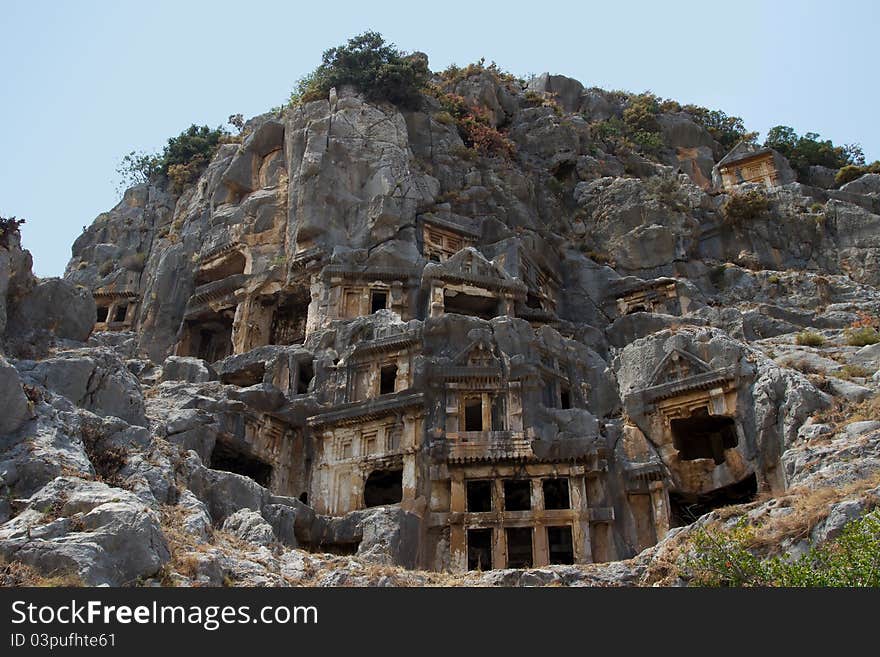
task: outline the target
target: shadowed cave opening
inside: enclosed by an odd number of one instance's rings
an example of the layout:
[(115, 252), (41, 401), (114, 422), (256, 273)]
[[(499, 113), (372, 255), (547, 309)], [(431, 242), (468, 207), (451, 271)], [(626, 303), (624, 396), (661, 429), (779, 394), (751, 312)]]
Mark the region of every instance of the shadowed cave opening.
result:
[(271, 481), (272, 469), (271, 465), (221, 440), (217, 440), (211, 455), (210, 465), (212, 469), (235, 473), (249, 477), (262, 486), (268, 487)]
[(674, 491), (669, 492), (671, 518), (671, 526), (683, 526), (693, 522), (703, 515), (715, 509), (726, 506), (750, 502), (755, 498), (758, 488), (756, 475), (754, 473), (739, 482), (702, 494), (691, 494)]
[(400, 503), (402, 499), (402, 468), (394, 470), (376, 470), (370, 473), (366, 481), (364, 489), (364, 499), (366, 508)]
[(672, 419), (670, 423), (674, 446), (678, 451), (681, 460), (694, 460), (704, 458), (712, 458), (716, 465), (724, 463), (725, 459), (724, 450), (736, 447), (738, 440), (734, 419), (730, 417), (709, 415), (706, 408), (694, 409), (690, 417)]

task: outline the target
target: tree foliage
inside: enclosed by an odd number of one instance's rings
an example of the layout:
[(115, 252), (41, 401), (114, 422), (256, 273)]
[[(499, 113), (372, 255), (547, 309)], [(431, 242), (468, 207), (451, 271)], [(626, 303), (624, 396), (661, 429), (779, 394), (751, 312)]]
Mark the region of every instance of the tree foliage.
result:
[(836, 146), (829, 140), (822, 140), (818, 133), (809, 132), (800, 137), (790, 126), (777, 125), (769, 130), (763, 146), (774, 149), (786, 157), (795, 169), (802, 171), (811, 166), (818, 165), (836, 169), (849, 165), (864, 165), (864, 157), (861, 147), (856, 144), (841, 146)]
[(752, 141), (757, 137), (757, 133), (747, 131), (742, 119), (737, 116), (731, 116), (720, 110), (711, 110), (697, 105), (689, 104), (682, 107), (682, 110), (689, 114), (696, 122), (704, 127), (716, 141), (726, 149), (730, 149), (742, 140)]
[(148, 153), (132, 151), (123, 157), (116, 171), (120, 176), (120, 187), (124, 189), (129, 186), (154, 181), (163, 178), (170, 180), (177, 194), (188, 184), (196, 180), (207, 166), (222, 141), (229, 135), (222, 127), (212, 128), (193, 124), (177, 136), (169, 138), (161, 153)]
[(312, 72), (301, 79), (291, 97), (291, 104), (325, 98), (332, 87), (351, 85), (373, 102), (386, 101), (405, 107), (417, 106), (421, 91), (427, 83), (429, 72), (426, 59), (419, 54), (409, 55), (386, 42), (380, 33), (369, 31), (349, 39), (345, 44), (324, 51), (321, 64)]

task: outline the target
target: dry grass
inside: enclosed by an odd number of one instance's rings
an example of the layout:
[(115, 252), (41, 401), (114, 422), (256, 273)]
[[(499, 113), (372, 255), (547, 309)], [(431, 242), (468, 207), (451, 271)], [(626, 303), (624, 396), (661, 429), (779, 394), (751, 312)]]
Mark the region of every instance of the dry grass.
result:
[(31, 567), (15, 560), (8, 561), (0, 556), (0, 587), (81, 587), (86, 585), (76, 573), (62, 573), (47, 575), (43, 575)]
[[(792, 488), (779, 498), (775, 508), (789, 508), (793, 511), (786, 515), (767, 520), (756, 526), (754, 547), (774, 551), (785, 539), (798, 540), (808, 537), (813, 528), (827, 518), (830, 508), (839, 501), (859, 496), (867, 497), (866, 492), (880, 485), (880, 472), (842, 487), (826, 487), (815, 489), (804, 487)], [(875, 506), (880, 501), (872, 497), (868, 501)]]
[(831, 425), (835, 433), (848, 424), (855, 422), (871, 420), (880, 420), (880, 394), (857, 404), (841, 399), (836, 399), (831, 406), (815, 414), (814, 419), (818, 422)]

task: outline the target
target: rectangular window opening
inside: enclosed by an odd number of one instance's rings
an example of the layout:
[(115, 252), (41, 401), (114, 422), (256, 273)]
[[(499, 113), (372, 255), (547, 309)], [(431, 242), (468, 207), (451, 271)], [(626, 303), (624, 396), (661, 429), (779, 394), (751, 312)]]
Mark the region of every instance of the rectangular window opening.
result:
[(548, 510), (569, 509), (570, 505), (569, 480), (565, 476), (560, 478), (544, 479), (542, 483), (544, 498), (544, 508)]
[(115, 309), (114, 318), (113, 322), (123, 322), (125, 321), (128, 308), (128, 305), (122, 304)]
[(510, 527), (506, 529), (507, 547), (507, 568), (530, 568), (533, 564), (532, 528), (528, 527)]
[(468, 570), (488, 570), (492, 569), (492, 529), (467, 529), (467, 536)]
[(492, 510), (492, 482), (489, 480), (474, 480), (466, 482), (466, 507), (468, 512), (488, 512)]
[(561, 526), (559, 527), (547, 527), (548, 548), (550, 564), (574, 564), (574, 554), (572, 532), (571, 526)]
[(504, 507), (505, 511), (526, 511), (531, 509), (531, 481), (527, 479), (523, 480), (504, 480), (503, 484), (505, 505)]
[(380, 395), (390, 394), (395, 392), (397, 373), (397, 365), (391, 364), (380, 367)]
[(300, 361), (298, 365), (297, 390), (297, 394), (307, 394), (311, 382), (314, 377), (314, 372), (313, 359), (302, 361)]
[(107, 320), (109, 312), (109, 307), (103, 306), (97, 306), (97, 314), (96, 319), (97, 323), (105, 323)]
[(371, 314), (387, 308), (388, 295), (387, 291), (381, 290), (373, 290), (371, 293)]
[(480, 397), (465, 398), (465, 431), (474, 431), (479, 432), (484, 430), (483, 424), (482, 401)]

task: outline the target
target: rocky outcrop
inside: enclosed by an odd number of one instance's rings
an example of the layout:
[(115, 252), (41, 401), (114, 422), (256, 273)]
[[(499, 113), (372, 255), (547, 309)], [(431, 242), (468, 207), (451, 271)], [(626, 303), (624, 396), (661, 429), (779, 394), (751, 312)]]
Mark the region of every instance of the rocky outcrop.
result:
[[(178, 193), (159, 180), (132, 188), (77, 239), (64, 279), (37, 280), (15, 232), (0, 250), (0, 519), (0, 555), (49, 575), (65, 573), (87, 584), (423, 585), (453, 581), (473, 585), (630, 585), (686, 582), (686, 573), (663, 580), (658, 570), (692, 530), (726, 520), (717, 508), (739, 508), (748, 518), (773, 519), (795, 490), (841, 487), (826, 513), (781, 547), (793, 553), (837, 537), (845, 523), (873, 508), (867, 482), (878, 470), (875, 396), (880, 386), (876, 345), (851, 345), (854, 326), (869, 332), (879, 311), (876, 174), (834, 189), (834, 170), (811, 170), (798, 182), (782, 155), (770, 153), (777, 174), (771, 187), (720, 179), (723, 149), (695, 117), (682, 110), (656, 114), (658, 148), (644, 149), (612, 136), (631, 98), (546, 73), (524, 84), (491, 68), (473, 67), (434, 78), (438, 88), (413, 109), (369, 102), (352, 89), (248, 120), (237, 140), (222, 144), (198, 180)], [(455, 121), (443, 92), (476, 106), (487, 147)], [(756, 195), (761, 200), (745, 215), (730, 211), (732, 202)], [(519, 514), (499, 532), (495, 518)], [(864, 420), (839, 426), (841, 412)]]

